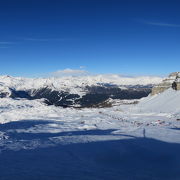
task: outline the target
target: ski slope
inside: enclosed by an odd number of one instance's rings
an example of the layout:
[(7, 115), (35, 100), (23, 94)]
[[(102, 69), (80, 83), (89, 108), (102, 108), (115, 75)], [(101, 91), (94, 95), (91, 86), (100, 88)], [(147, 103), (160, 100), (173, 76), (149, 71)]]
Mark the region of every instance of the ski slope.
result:
[(68, 180), (75, 179), (89, 180), (94, 179), (107, 180), (111, 179), (115, 180), (124, 179), (122, 180), (143, 179), (152, 180), (153, 178), (159, 180), (178, 180), (180, 176), (179, 161), (180, 163), (180, 119), (179, 101), (180, 95), (179, 91), (169, 89), (161, 94), (141, 99), (138, 104), (132, 104), (132, 99), (128, 105), (128, 100), (123, 104), (109, 108), (83, 108), (85, 109), (65, 108), (44, 105), (42, 100), (33, 100), (4, 98), (0, 99), (0, 157), (1, 161), (0, 166), (1, 171), (0, 175), (0, 179), (11, 179), (16, 176), (19, 179), (54, 179), (52, 180), (64, 179)]

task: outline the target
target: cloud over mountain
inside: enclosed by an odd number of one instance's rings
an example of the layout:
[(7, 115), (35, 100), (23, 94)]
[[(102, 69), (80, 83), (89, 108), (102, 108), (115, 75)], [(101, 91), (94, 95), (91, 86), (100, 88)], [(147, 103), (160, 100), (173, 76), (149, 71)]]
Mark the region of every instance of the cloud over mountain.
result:
[(69, 76), (78, 76), (87, 75), (88, 73), (88, 71), (81, 69), (73, 69), (67, 68), (67, 69), (55, 71), (55, 72), (50, 73), (50, 76), (56, 77)]

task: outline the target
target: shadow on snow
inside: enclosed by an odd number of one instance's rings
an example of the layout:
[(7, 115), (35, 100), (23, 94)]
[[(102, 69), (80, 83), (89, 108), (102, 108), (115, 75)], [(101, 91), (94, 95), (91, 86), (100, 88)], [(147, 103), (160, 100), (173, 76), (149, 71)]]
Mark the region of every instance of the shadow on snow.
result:
[[(134, 138), (132, 139), (128, 139), (112, 141), (107, 141), (84, 143), (64, 145), (58, 145), (55, 147), (40, 148), (32, 150), (9, 151), (5, 151), (0, 154), (0, 179), (5, 179), (9, 180), (17, 178), (19, 180), (64, 180), (122, 180), (162, 180), (180, 180), (180, 144), (162, 142), (154, 139), (144, 138)], [(90, 130), (92, 131), (68, 132), (72, 134), (82, 134), (110, 135), (113, 130)], [(13, 124), (7, 124), (5, 125), (0, 125), (0, 131), (9, 130)], [(23, 121), (21, 126), (21, 122), (15, 123), (16, 128), (29, 127), (26, 123), (29, 123)], [(46, 122), (31, 122), (31, 127), (37, 125), (39, 123), (50, 123), (45, 121)], [(58, 133), (52, 136), (57, 136), (64, 135), (63, 133)], [(40, 139), (43, 137), (41, 132), (40, 134), (36, 134)], [(46, 133), (45, 137), (50, 137), (50, 133)], [(16, 136), (19, 133), (11, 134)]]

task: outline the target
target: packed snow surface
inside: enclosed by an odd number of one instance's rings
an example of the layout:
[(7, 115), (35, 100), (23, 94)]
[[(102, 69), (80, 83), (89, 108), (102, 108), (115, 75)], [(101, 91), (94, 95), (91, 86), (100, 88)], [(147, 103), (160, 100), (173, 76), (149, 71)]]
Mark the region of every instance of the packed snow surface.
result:
[[(124, 133), (129, 135), (142, 136), (143, 129), (146, 129), (147, 136), (160, 139), (165, 141), (172, 142), (180, 142), (179, 134), (179, 130), (172, 130), (172, 128), (180, 128), (180, 91), (176, 91), (171, 89), (169, 89), (161, 94), (153, 96), (149, 96), (140, 100), (139, 104), (132, 104), (131, 101), (125, 105), (115, 106), (111, 108), (88, 108), (82, 109), (64, 108), (52, 106), (48, 106), (44, 104), (41, 100), (25, 100), (27, 99), (16, 100), (9, 98), (2, 98), (0, 101), (0, 123), (2, 124), (14, 121), (48, 121), (48, 123), (41, 125), (34, 126), (28, 129), (19, 128), (15, 130), (19, 132), (37, 133), (41, 132), (42, 133), (50, 132), (50, 133), (92, 130), (97, 129), (115, 129), (112, 134)], [(93, 139), (88, 139), (88, 141), (105, 140), (103, 136), (102, 138), (93, 136)], [(110, 135), (109, 138), (120, 138), (113, 135)], [(72, 138), (70, 141), (74, 141)]]
[(149, 95), (148, 97), (142, 99), (138, 105), (136, 106), (136, 110), (140, 112), (149, 112), (166, 113), (175, 114), (180, 112), (180, 91), (172, 90), (174, 89), (170, 88), (169, 89), (162, 93), (154, 95), (154, 96)]
[(132, 101), (125, 100), (116, 104), (116, 106), (109, 108), (86, 108), (82, 109), (55, 107), (44, 104), (42, 100), (33, 100), (4, 98), (0, 99), (0, 170), (1, 168), (0, 179), (12, 180), (12, 177), (22, 180), (27, 179), (36, 179), (55, 180), (62, 179), (69, 180), (73, 179), (102, 180), (120, 180), (145, 179), (150, 180), (154, 179), (159, 180), (178, 180), (180, 177), (180, 154), (180, 91), (169, 89), (161, 94), (141, 99), (138, 105)]

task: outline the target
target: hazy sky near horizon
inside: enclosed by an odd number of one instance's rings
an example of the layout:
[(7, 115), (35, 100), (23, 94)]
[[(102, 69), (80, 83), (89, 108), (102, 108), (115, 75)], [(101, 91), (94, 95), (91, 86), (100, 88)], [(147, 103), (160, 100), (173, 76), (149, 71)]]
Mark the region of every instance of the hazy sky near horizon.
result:
[(88, 71), (92, 73), (112, 73), (130, 75), (165, 75), (173, 71), (180, 71), (180, 0), (5, 0), (0, 2), (0, 74), (6, 74), (18, 76), (36, 76), (69, 68), (70, 69)]

